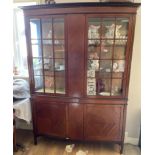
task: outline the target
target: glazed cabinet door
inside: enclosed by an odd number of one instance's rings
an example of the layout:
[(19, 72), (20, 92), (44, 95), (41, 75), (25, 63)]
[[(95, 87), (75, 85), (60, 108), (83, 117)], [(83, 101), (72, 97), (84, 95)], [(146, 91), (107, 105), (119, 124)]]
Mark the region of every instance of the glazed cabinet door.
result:
[(113, 141), (117, 141), (121, 140), (121, 136), (123, 117), (123, 106), (115, 105), (98, 105), (88, 104), (85, 106), (84, 115), (84, 138), (87, 140), (92, 140)]
[(107, 17), (106, 15), (102, 17), (88, 17), (87, 20), (87, 49), (86, 47), (87, 55), (87, 96), (109, 97), (109, 98), (113, 97), (117, 98), (122, 96), (126, 93), (124, 88), (126, 79), (126, 66), (128, 63), (127, 53), (128, 53), (129, 24), (130, 20), (128, 17), (113, 17), (115, 16)]
[(51, 104), (41, 103), (37, 103), (36, 120), (37, 130), (38, 134), (44, 134), (48, 135), (61, 137), (65, 137), (66, 133), (66, 105), (64, 104)]
[(66, 94), (66, 66), (65, 57), (66, 53), (65, 22), (65, 17), (63, 16), (42, 16), (44, 17), (31, 18), (30, 21), (30, 27), (31, 49), (31, 54), (30, 56), (32, 60), (32, 69), (33, 69), (31, 74), (33, 74), (33, 90), (34, 88), (33, 92), (42, 94), (45, 93), (51, 95), (62, 95)]

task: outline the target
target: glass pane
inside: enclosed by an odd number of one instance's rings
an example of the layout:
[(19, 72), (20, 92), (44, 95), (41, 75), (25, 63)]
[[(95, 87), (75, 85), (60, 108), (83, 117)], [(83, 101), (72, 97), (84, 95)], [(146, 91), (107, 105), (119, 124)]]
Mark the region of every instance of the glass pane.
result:
[(31, 40), (31, 44), (38, 45), (40, 45), (41, 44), (41, 40), (33, 39)]
[(53, 58), (53, 46), (51, 45), (43, 45), (43, 56), (47, 58)]
[(54, 49), (55, 52), (54, 55), (55, 58), (64, 58), (64, 50), (65, 52), (64, 45), (64, 40), (55, 40)]
[(115, 46), (126, 46), (127, 40), (119, 39), (121, 40), (115, 40)]
[(99, 77), (102, 78), (111, 78), (111, 72), (107, 72), (101, 71), (99, 73)]
[(89, 45), (88, 49), (90, 46), (98, 47), (96, 46), (100, 47), (100, 40), (96, 40), (98, 39), (95, 40), (95, 39), (92, 40), (88, 40), (88, 47)]
[(55, 59), (55, 70), (57, 71), (61, 71), (65, 70), (65, 63), (64, 59)]
[(40, 19), (30, 19), (30, 24), (31, 38), (34, 39), (40, 39), (41, 37), (40, 24)]
[(45, 39), (51, 39), (52, 37), (52, 19), (47, 19), (49, 18), (45, 19), (42, 19), (42, 38)]
[(101, 23), (100, 25), (101, 19), (99, 18), (89, 18), (88, 25), (89, 23), (88, 28), (88, 38), (91, 39), (100, 39), (100, 37), (101, 25), (100, 27)]
[(95, 74), (95, 70), (87, 70), (87, 77), (93, 78), (92, 77), (94, 78), (96, 73)]
[(110, 60), (101, 60), (100, 63), (100, 72), (104, 72), (108, 73), (112, 71), (112, 61)]
[(102, 29), (103, 33), (102, 38), (114, 38), (115, 24), (115, 19), (111, 18), (104, 18), (103, 21), (103, 31)]
[(51, 45), (52, 47), (52, 40), (43, 40), (43, 45)]
[(54, 78), (53, 77), (45, 76), (45, 93), (54, 93)]
[(59, 77), (55, 77), (56, 81), (56, 93), (63, 94), (65, 94), (65, 78)]
[(55, 76), (57, 77), (61, 77), (65, 78), (65, 71), (63, 70), (61, 71), (55, 71)]
[(111, 95), (114, 96), (120, 96), (122, 93), (122, 79), (112, 79), (112, 90)]
[(53, 26), (54, 30), (54, 38), (57, 39), (64, 39), (64, 19), (62, 18), (56, 18), (52, 21), (54, 22)]
[(99, 41), (95, 43), (94, 41), (96, 40), (88, 40), (88, 58), (91, 59), (99, 59), (100, 49), (100, 41), (98, 40)]
[(125, 60), (114, 60), (113, 63), (113, 72), (124, 72), (125, 68)]
[(32, 53), (33, 57), (42, 57), (42, 55), (41, 46), (39, 45), (32, 45)]
[(123, 72), (113, 72), (112, 75), (113, 78), (123, 78), (123, 74), (124, 76)]
[(101, 46), (101, 59), (112, 59), (113, 43), (113, 40), (109, 40), (110, 42), (110, 43), (107, 41), (102, 41)]
[(53, 59), (44, 59), (44, 70), (49, 71), (53, 71)]
[(44, 92), (43, 85), (43, 76), (34, 76), (35, 84), (35, 92)]
[(126, 40), (117, 40), (116, 42), (115, 40), (114, 53), (114, 59), (125, 59), (125, 56), (126, 52), (125, 54), (126, 50)]
[(87, 78), (87, 95), (96, 95), (96, 79), (94, 78)]
[(54, 72), (51, 70), (44, 70), (44, 75), (47, 76), (54, 76)]
[(34, 75), (43, 75), (42, 64), (42, 59), (38, 58), (33, 58), (33, 67)]
[(111, 80), (109, 79), (97, 79), (96, 86), (96, 90), (98, 95), (106, 96), (110, 96), (111, 84)]
[(93, 70), (98, 71), (99, 69), (99, 60), (93, 60), (89, 59), (88, 62), (88, 70)]
[(116, 24), (115, 38), (123, 39), (127, 39), (128, 31), (128, 23), (130, 21), (126, 18), (117, 18), (116, 23)]

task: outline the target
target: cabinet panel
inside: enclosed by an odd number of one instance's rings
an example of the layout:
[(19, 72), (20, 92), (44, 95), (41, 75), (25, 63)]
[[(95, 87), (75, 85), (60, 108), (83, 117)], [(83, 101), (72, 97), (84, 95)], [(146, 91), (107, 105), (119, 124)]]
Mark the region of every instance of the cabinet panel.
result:
[(84, 115), (84, 135), (85, 139), (92, 140), (109, 140), (107, 141), (113, 140), (113, 141), (122, 139), (121, 138), (121, 134), (123, 111), (123, 106), (113, 105), (89, 105), (87, 104), (85, 108)]
[(39, 103), (37, 105), (37, 123), (38, 133), (43, 134), (49, 134), (49, 135), (65, 137), (66, 133), (66, 105), (64, 104), (59, 105), (55, 104), (51, 104)]
[(75, 97), (79, 97), (83, 95), (84, 77), (84, 46), (85, 40), (84, 36), (85, 32), (85, 16), (83, 15), (68, 15), (67, 19), (68, 25), (68, 90), (69, 96)]
[(69, 104), (68, 113), (68, 137), (72, 139), (76, 139), (81, 140), (83, 139), (83, 105), (76, 103), (72, 103), (74, 104)]

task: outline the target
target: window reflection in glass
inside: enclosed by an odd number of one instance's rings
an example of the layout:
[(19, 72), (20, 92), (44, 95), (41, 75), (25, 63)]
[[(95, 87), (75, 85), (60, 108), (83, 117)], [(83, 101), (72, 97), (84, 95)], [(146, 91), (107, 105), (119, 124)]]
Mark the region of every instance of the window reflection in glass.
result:
[(35, 84), (35, 91), (38, 92), (44, 92), (44, 88), (43, 90), (44, 87), (43, 82), (43, 76), (34, 76)]
[(48, 19), (42, 19), (42, 38), (45, 39), (51, 39), (52, 37), (52, 19), (46, 18)]
[(43, 75), (42, 64), (42, 59), (38, 58), (33, 58), (33, 67), (34, 75)]
[(54, 34), (54, 38), (57, 39), (64, 39), (64, 19), (62, 18), (55, 18), (54, 20), (53, 18), (53, 22)]
[(42, 57), (41, 45), (39, 44), (32, 44), (32, 56), (35, 57)]
[(32, 39), (40, 39), (41, 37), (40, 24), (40, 19), (31, 19), (30, 22), (31, 38)]

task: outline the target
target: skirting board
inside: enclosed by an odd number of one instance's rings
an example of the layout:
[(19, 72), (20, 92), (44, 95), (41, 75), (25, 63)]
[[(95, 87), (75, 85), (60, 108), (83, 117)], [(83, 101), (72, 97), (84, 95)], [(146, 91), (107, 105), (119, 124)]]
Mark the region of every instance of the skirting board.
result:
[(128, 144), (138, 145), (139, 141), (139, 138), (128, 137), (128, 133), (126, 131), (125, 136), (124, 144), (125, 143), (130, 143)]

